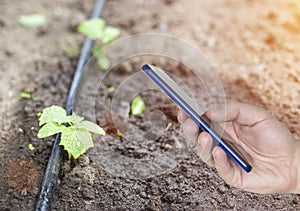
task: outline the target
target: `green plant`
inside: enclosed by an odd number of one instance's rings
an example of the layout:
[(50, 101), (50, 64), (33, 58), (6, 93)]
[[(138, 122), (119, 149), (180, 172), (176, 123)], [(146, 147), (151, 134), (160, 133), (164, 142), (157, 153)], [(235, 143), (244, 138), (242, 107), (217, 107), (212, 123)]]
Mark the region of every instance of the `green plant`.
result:
[(20, 96), (25, 99), (30, 99), (31, 97), (30, 93), (25, 92), (21, 92)]
[(116, 39), (116, 38), (120, 33), (119, 29), (115, 28), (116, 27), (107, 26), (105, 20), (104, 20), (100, 18), (94, 18), (85, 21), (81, 23), (80, 24), (77, 29), (78, 31), (79, 32), (86, 36), (90, 37), (91, 39), (98, 40), (102, 43), (100, 44), (95, 44), (93, 48), (93, 54), (95, 54), (99, 68), (102, 70), (108, 69), (110, 65), (110, 63), (106, 56), (106, 53), (104, 47)]
[(44, 25), (46, 21), (46, 18), (44, 14), (32, 14), (30, 15), (20, 15), (18, 19), (18, 22), (22, 25), (28, 27), (38, 27)]
[(53, 105), (49, 107), (45, 108), (39, 116), (39, 126), (42, 126), (39, 131), (37, 137), (42, 138), (48, 137), (61, 132), (61, 138), (60, 145), (64, 146), (64, 149), (68, 152), (69, 158), (73, 157), (73, 158), (77, 159), (80, 155), (85, 153), (89, 148), (93, 147), (93, 141), (91, 133), (105, 135), (105, 131), (100, 127), (94, 123), (86, 120), (82, 117), (74, 113), (69, 116), (66, 115), (66, 111), (61, 107)]
[(115, 86), (111, 86), (107, 88), (108, 93), (111, 93), (115, 91), (116, 89), (116, 87)]
[(34, 144), (28, 144), (28, 149), (32, 151), (35, 149), (33, 145)]
[(131, 104), (131, 114), (134, 115), (138, 115), (142, 114), (145, 109), (146, 106), (144, 102), (141, 97), (142, 96), (137, 95), (139, 96), (136, 96), (133, 100)]

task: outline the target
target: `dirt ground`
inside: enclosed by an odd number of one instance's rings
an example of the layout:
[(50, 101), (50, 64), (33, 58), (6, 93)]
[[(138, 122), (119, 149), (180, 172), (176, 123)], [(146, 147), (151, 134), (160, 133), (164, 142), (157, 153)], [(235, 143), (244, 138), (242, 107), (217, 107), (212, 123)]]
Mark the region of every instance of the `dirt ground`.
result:
[[(136, 34), (152, 32), (172, 35), (186, 41), (203, 52), (209, 62), (218, 73), (222, 81), (227, 98), (260, 105), (272, 111), (286, 124), (296, 137), (300, 136), (299, 129), (299, 106), (300, 94), (299, 90), (300, 36), (300, 3), (295, 0), (233, 0), (189, 1), (177, 0), (152, 1), (138, 0), (108, 0), (103, 15), (108, 24), (120, 28), (122, 37)], [(68, 55), (64, 49), (70, 47), (80, 50), (84, 37), (76, 32), (77, 25), (90, 16), (94, 1), (66, 0), (43, 1), (31, 0), (14, 3), (8, 0), (0, 0), (0, 80), (1, 84), (0, 159), (0, 210), (33, 210), (35, 205), (53, 142), (51, 138), (44, 140), (37, 139), (38, 124), (36, 114), (45, 107), (53, 104), (64, 106), (78, 57)], [(52, 210), (219, 210), (229, 209), (244, 210), (276, 210), (281, 209), (296, 210), (300, 208), (299, 196), (295, 194), (270, 194), (262, 195), (245, 192), (225, 184), (213, 169), (206, 166), (197, 156), (193, 150), (185, 150), (181, 154), (169, 149), (186, 140), (181, 133), (180, 126), (176, 120), (176, 108), (167, 98), (154, 92), (142, 95), (148, 101), (149, 109), (157, 110), (156, 102), (160, 102), (159, 110), (165, 112), (170, 126), (157, 141), (149, 141), (146, 146), (109, 134), (95, 143), (95, 147), (77, 161), (64, 160), (52, 204)], [(176, 166), (171, 162), (162, 163), (161, 167), (170, 170), (148, 178), (132, 178), (131, 174), (117, 177), (115, 171), (120, 166), (105, 157), (106, 149), (112, 149), (123, 156), (142, 161), (164, 154), (170, 153), (176, 160)], [(96, 117), (101, 125), (109, 129), (111, 124), (107, 109), (111, 96), (103, 91), (110, 85), (117, 85), (123, 80), (120, 74), (116, 78), (102, 87), (103, 94), (99, 96), (99, 110)], [(43, 12), (47, 18), (46, 25), (38, 28), (28, 28), (18, 25), (18, 15), (35, 13)], [(145, 124), (142, 116), (130, 119), (136, 126), (145, 130), (150, 126)], [(134, 62), (117, 68), (123, 75), (136, 67)], [(19, 94), (23, 91), (31, 93), (31, 99), (22, 99)], [(28, 150), (28, 144), (34, 144), (34, 151)], [(186, 76), (186, 80), (192, 82), (192, 76)], [(116, 166), (110, 169), (102, 165)]]

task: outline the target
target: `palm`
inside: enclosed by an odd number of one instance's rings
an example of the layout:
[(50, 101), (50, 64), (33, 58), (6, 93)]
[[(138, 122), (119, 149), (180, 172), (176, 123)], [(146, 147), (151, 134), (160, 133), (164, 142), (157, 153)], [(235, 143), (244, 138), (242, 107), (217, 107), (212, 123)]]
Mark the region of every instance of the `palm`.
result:
[[(234, 122), (229, 126), (226, 127), (226, 131), (233, 137), (242, 152), (248, 161), (252, 164), (253, 168), (250, 173), (246, 173), (233, 163), (232, 167), (235, 173), (228, 178), (226, 178), (227, 182), (232, 185), (249, 191), (264, 193), (279, 191), (285, 191), (291, 187), (288, 181), (292, 180), (290, 175), (291, 167), (293, 160), (293, 155), (295, 155), (296, 143), (290, 133), (277, 119), (271, 117), (266, 119), (251, 125), (252, 126), (242, 125)], [(277, 187), (273, 186), (277, 183)]]

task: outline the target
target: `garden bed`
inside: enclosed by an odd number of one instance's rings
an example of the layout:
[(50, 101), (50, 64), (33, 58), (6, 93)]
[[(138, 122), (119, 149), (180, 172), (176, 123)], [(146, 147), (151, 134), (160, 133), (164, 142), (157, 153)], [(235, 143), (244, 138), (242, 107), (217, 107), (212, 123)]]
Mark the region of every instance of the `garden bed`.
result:
[[(130, 117), (128, 121), (144, 133), (151, 127), (147, 121), (150, 113), (155, 110), (161, 110), (166, 116), (166, 129), (158, 139), (148, 140), (137, 137), (130, 139), (117, 136), (109, 110), (113, 95), (106, 90), (111, 85), (117, 86), (129, 75), (137, 71), (145, 59), (132, 59), (119, 64), (98, 90), (96, 112), (97, 121), (109, 133), (103, 138), (95, 137), (95, 147), (76, 161), (71, 161), (64, 157), (52, 205), (52, 210), (169, 210), (254, 209), (258, 210), (291, 209), (299, 209), (299, 196), (292, 194), (272, 194), (262, 195), (245, 192), (227, 185), (218, 176), (215, 170), (211, 169), (198, 158), (192, 144), (186, 140), (176, 119), (177, 108), (162, 92), (152, 91), (141, 93), (146, 103), (146, 110), (141, 116)], [(11, 5), (8, 0), (0, 2), (0, 23), (4, 30), (1, 34), (6, 38), (0, 41), (3, 47), (1, 54), (1, 82), (3, 82), (1, 135), (0, 152), (1, 166), (4, 170), (0, 172), (0, 210), (32, 210), (36, 202), (40, 186), (53, 143), (52, 139), (41, 140), (37, 139), (38, 123), (36, 115), (45, 107), (53, 104), (64, 106), (78, 58), (67, 54), (61, 47), (65, 45), (79, 49), (84, 38), (76, 32), (76, 26), (89, 16), (94, 2), (62, 1), (43, 2), (31, 0), (30, 4)], [(123, 36), (146, 32), (168, 33), (186, 40), (202, 50), (221, 77), (227, 98), (264, 106), (273, 110), (295, 133), (298, 123), (284, 118), (286, 113), (275, 108), (273, 101), (268, 102), (262, 95), (265, 90), (247, 82), (248, 72), (252, 81), (263, 69), (267, 70), (261, 81), (271, 75), (269, 69), (277, 73), (273, 75), (275, 81), (284, 73), (299, 66), (299, 39), (297, 35), (299, 28), (294, 24), (297, 8), (292, 1), (266, 1), (262, 3), (258, 1), (191, 1), (189, 7), (180, 1), (126, 1), (114, 0), (107, 3), (104, 13), (104, 17), (110, 25), (120, 28)], [(15, 14), (32, 13), (37, 11), (29, 5), (38, 4), (47, 16), (47, 26), (36, 29), (23, 28), (17, 25)], [(151, 164), (155, 158), (168, 154), (168, 159), (163, 157), (152, 176), (145, 176), (145, 170), (139, 166), (124, 168), (125, 163), (117, 162), (122, 158), (142, 164)], [(200, 89), (191, 74), (186, 74), (187, 70), (183, 65), (161, 63), (166, 70), (176, 70), (186, 83)], [(29, 92), (32, 99), (22, 99), (18, 96), (21, 91)], [(17, 173), (34, 175), (30, 177), (16, 177)], [(35, 149), (30, 151), (27, 144), (33, 144)], [(291, 113), (291, 118), (298, 118), (298, 113)], [(55, 13), (59, 8), (63, 11), (60, 16)], [(178, 146), (184, 146), (182, 150), (178, 150)], [(292, 39), (294, 46), (288, 42)], [(119, 172), (120, 167), (126, 170)], [(244, 16), (246, 10), (249, 17)], [(276, 10), (280, 5), (281, 11)]]

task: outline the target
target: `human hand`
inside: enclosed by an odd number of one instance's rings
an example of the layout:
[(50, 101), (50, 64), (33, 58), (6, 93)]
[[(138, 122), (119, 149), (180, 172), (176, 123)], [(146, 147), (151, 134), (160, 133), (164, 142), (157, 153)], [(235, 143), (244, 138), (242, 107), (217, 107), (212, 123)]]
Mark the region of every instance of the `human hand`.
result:
[[(225, 122), (225, 131), (234, 139), (233, 144), (252, 167), (252, 171), (247, 173), (234, 163), (218, 145), (211, 149), (213, 145), (211, 136), (206, 132), (201, 132), (197, 138), (197, 147), (200, 158), (210, 153), (213, 155), (208, 159), (203, 160), (209, 165), (215, 167), (221, 177), (229, 184), (241, 189), (253, 192), (260, 193), (288, 192), (293, 193), (300, 193), (300, 188), (298, 182), (298, 171), (300, 163), (300, 150), (299, 141), (295, 140), (290, 131), (269, 112), (259, 107), (237, 102), (231, 102), (226, 105), (226, 110), (209, 111), (204, 114), (213, 122)], [(180, 110), (178, 114), (178, 119), (183, 125), (184, 134), (189, 137), (194, 137), (198, 135), (199, 127)]]

